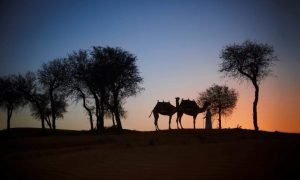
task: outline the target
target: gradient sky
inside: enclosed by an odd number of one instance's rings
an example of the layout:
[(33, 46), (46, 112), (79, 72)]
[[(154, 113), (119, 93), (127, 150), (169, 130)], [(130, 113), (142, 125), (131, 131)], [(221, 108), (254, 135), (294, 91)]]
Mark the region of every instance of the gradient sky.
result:
[[(63, 57), (74, 50), (90, 48), (95, 45), (106, 46), (118, 46), (135, 54), (138, 58), (138, 65), (143, 78), (145, 91), (135, 97), (129, 98), (125, 106), (129, 116), (123, 122), (125, 128), (139, 130), (154, 130), (153, 118), (148, 117), (158, 99), (168, 101), (175, 105), (175, 97), (196, 99), (199, 92), (203, 91), (214, 83), (231, 87), (237, 89), (239, 93), (239, 99), (236, 108), (231, 116), (223, 119), (223, 128), (233, 128), (240, 124), (244, 128), (253, 129), (252, 118), (252, 104), (254, 97), (254, 90), (251, 84), (238, 82), (223, 77), (218, 71), (219, 57), (221, 49), (227, 45), (235, 42), (240, 43), (246, 40), (252, 40), (269, 44), (273, 46), (276, 54), (280, 60), (273, 69), (275, 76), (268, 77), (261, 85), (260, 98), (258, 108), (259, 125), (261, 129), (271, 131), (300, 132), (299, 110), (300, 104), (300, 84), (298, 79), (300, 75), (300, 3), (296, 1), (264, 1), (260, 0), (242, 1), (202, 1), (176, 0), (138, 1), (114, 0), (110, 1), (42, 0), (28, 0), (24, 1), (2, 0), (0, 4), (0, 75), (23, 73), (30, 70), (35, 72), (43, 63), (58, 57)], [(89, 129), (88, 119), (80, 104), (76, 104), (71, 102), (64, 119), (57, 122), (57, 127), (63, 129)], [(32, 118), (28, 109), (18, 109), (12, 118), (12, 127), (40, 127), (40, 122)], [(192, 118), (184, 115), (183, 127), (192, 128)], [(0, 130), (6, 127), (6, 119), (5, 112), (0, 113)], [(161, 129), (167, 129), (167, 117), (161, 117), (158, 122)], [(197, 127), (202, 129), (203, 125), (202, 113), (197, 117)], [(176, 128), (174, 115), (172, 127)], [(109, 118), (105, 124), (111, 125)], [(212, 126), (217, 127), (216, 120)]]

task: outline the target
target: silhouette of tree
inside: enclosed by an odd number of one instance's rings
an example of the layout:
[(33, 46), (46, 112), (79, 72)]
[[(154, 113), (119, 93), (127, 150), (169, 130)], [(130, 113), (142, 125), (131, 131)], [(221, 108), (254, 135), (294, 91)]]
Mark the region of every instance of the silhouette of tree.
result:
[(92, 54), (96, 61), (95, 62), (96, 67), (101, 70), (101, 73), (95, 74), (96, 78), (100, 80), (100, 92), (101, 101), (108, 102), (107, 98), (111, 98), (112, 103), (111, 107), (114, 114), (118, 130), (122, 130), (122, 125), (120, 117), (120, 110), (121, 102), (128, 97), (135, 95), (143, 89), (140, 85), (143, 80), (139, 73), (136, 63), (137, 58), (130, 53), (120, 48), (104, 47), (93, 47), (93, 52)]
[[(139, 85), (142, 81), (135, 63), (137, 59), (132, 54), (119, 48), (103, 47), (98, 46), (93, 48), (90, 52), (82, 50), (80, 50), (69, 55), (69, 65), (71, 68), (71, 73), (72, 79), (71, 88), (74, 95), (83, 100), (83, 105), (90, 117), (91, 127), (92, 130), (92, 121), (93, 111), (95, 108), (95, 113), (97, 125), (96, 126), (98, 131), (102, 132), (104, 129), (104, 116), (110, 112), (114, 124), (115, 120), (118, 128), (120, 131), (122, 127), (120, 119), (121, 116), (125, 115), (125, 111), (122, 105), (126, 97), (134, 95), (142, 89)], [(94, 100), (94, 106), (86, 99), (91, 96)]]
[(73, 52), (70, 56), (69, 54), (68, 63), (71, 70), (70, 77), (71, 81), (70, 86), (71, 93), (74, 97), (76, 101), (82, 100), (83, 106), (85, 110), (86, 110), (89, 117), (90, 123), (90, 130), (92, 131), (94, 126), (93, 123), (93, 116), (95, 107), (93, 106), (89, 100), (89, 95), (92, 94), (93, 90), (91, 87), (90, 77), (88, 77), (92, 74), (90, 73), (92, 64), (88, 52), (84, 50), (80, 50), (77, 52)]
[(241, 44), (235, 44), (227, 46), (222, 50), (220, 58), (223, 60), (221, 64), (220, 72), (224, 72), (227, 76), (235, 78), (241, 80), (245, 80), (250, 81), (253, 85), (255, 89), (255, 98), (253, 104), (253, 122), (255, 130), (257, 131), (259, 130), (257, 116), (257, 106), (259, 98), (259, 85), (262, 80), (269, 75), (271, 71), (271, 67), (274, 61), (278, 58), (272, 54), (274, 53), (273, 47), (267, 44), (263, 44), (250, 41), (246, 41)]
[(205, 91), (199, 94), (197, 101), (198, 105), (204, 104), (204, 102), (210, 102), (210, 108), (213, 116), (214, 115), (218, 115), (219, 127), (220, 130), (222, 128), (221, 123), (221, 116), (224, 115), (226, 116), (231, 114), (236, 105), (238, 94), (234, 89), (230, 89), (226, 86), (222, 86), (216, 85), (214, 84), (209, 88)]
[[(105, 113), (105, 115), (107, 118), (111, 118), (112, 119), (113, 127), (116, 128), (115, 115), (114, 113), (112, 104), (113, 104), (112, 102), (108, 102), (108, 104), (107, 105), (109, 110)], [(127, 112), (123, 107), (123, 103), (120, 103), (119, 108), (120, 117), (121, 117), (125, 119), (127, 118)], [(111, 97), (110, 100), (112, 99)]]
[(37, 118), (41, 120), (41, 124), (42, 130), (43, 132), (45, 129), (45, 113), (44, 115), (45, 108), (49, 102), (47, 97), (45, 94), (41, 94), (39, 86), (35, 73), (31, 72), (29, 72), (24, 75), (21, 75), (21, 74), (17, 76), (17, 83), (18, 91), (22, 93), (25, 100), (29, 102), (31, 106), (31, 111), (33, 111), (32, 115)]
[(90, 75), (91, 82), (93, 82), (92, 86), (94, 90), (93, 92), (93, 96), (95, 100), (96, 113), (97, 121), (97, 128), (100, 132), (104, 130), (104, 116), (108, 110), (108, 106), (109, 96), (109, 88), (108, 90), (109, 82), (111, 77), (114, 72), (109, 69), (109, 65), (103, 55), (103, 47), (93, 47), (93, 49), (91, 52), (92, 59), (93, 61), (93, 65), (91, 71), (91, 77)]
[(1, 99), (0, 106), (0, 107), (6, 110), (7, 112), (7, 128), (9, 131), (10, 127), (10, 124), (13, 111), (14, 110), (20, 106), (24, 106), (25, 104), (24, 97), (23, 99), (22, 93), (19, 92), (17, 86), (17, 79), (15, 75), (10, 75), (8, 76), (7, 76), (0, 78), (0, 88), (1, 94), (0, 101)]
[[(37, 119), (40, 119), (47, 123), (47, 124), (50, 129), (54, 129), (54, 127), (51, 122), (52, 111), (50, 106), (50, 102), (49, 95), (47, 94), (35, 94), (35, 103), (31, 103), (30, 105), (31, 115)], [(64, 116), (62, 115), (66, 112), (67, 104), (65, 99), (57, 99), (57, 96), (55, 96), (54, 101), (56, 105), (55, 112), (56, 119), (63, 118)], [(45, 128), (45, 127), (44, 123), (42, 126), (44, 126), (41, 128)]]
[(3, 84), (4, 84), (3, 79), (4, 78), (0, 77), (0, 107), (3, 107), (3, 102), (4, 104), (3, 99), (4, 94), (3, 89), (4, 89)]
[(60, 115), (58, 112), (62, 113), (64, 111), (62, 107), (58, 108), (64, 104), (66, 106), (65, 102), (61, 102), (66, 100), (65, 99), (68, 94), (67, 93), (67, 88), (70, 82), (69, 78), (70, 76), (69, 74), (70, 72), (68, 68), (67, 64), (64, 59), (54, 59), (48, 63), (44, 63), (41, 68), (38, 72), (38, 80), (49, 96), (50, 102), (51, 112), (52, 122), (52, 126), (53, 130), (56, 130), (56, 121), (58, 113)]
[[(45, 120), (51, 130), (53, 128), (51, 124), (52, 124), (49, 120), (50, 114), (51, 116), (50, 99), (48, 93), (41, 89), (38, 83), (36, 76), (33, 72), (29, 72), (24, 75), (18, 75), (16, 79), (17, 79), (17, 90), (23, 95), (24, 99), (30, 103), (30, 108), (32, 116), (36, 118), (41, 120), (41, 125), (43, 132), (45, 129)], [(56, 118), (64, 117), (63, 116), (63, 112), (65, 114), (67, 105), (65, 101), (64, 96), (58, 96), (54, 93), (54, 101), (56, 106), (55, 110)]]
[(52, 128), (51, 119), (51, 109), (50, 108), (46, 108), (45, 111), (45, 121), (46, 121), (49, 128), (52, 129), (54, 128)]
[[(56, 107), (55, 110), (55, 115), (57, 119), (62, 118), (64, 117), (64, 113), (65, 113), (68, 111), (66, 110), (68, 106), (66, 96), (56, 95), (54, 97), (54, 102)], [(53, 127), (54, 129), (54, 126)]]
[[(83, 106), (89, 115), (91, 128), (93, 131), (93, 114), (97, 119), (97, 128), (101, 133), (104, 129), (104, 115), (110, 113), (112, 118), (113, 122), (119, 130), (122, 130), (121, 117), (126, 117), (126, 111), (123, 106), (126, 98), (135, 95), (143, 89), (140, 85), (143, 80), (140, 76), (136, 63), (136, 57), (130, 53), (119, 48), (104, 47), (95, 47), (90, 51), (80, 50), (69, 55), (68, 58), (59, 58), (43, 64), (36, 74), (32, 72), (22, 75), (0, 78), (0, 106), (7, 109), (8, 119), (8, 129), (10, 126), (10, 121), (13, 109), (26, 103), (30, 103), (30, 109), (33, 116), (41, 121), (42, 130), (45, 130), (45, 123), (54, 130), (56, 129), (56, 119), (63, 118), (67, 105), (66, 100), (71, 94), (76, 101), (82, 100)], [(93, 99), (94, 103), (90, 100)]]
[[(41, 94), (37, 93), (35, 94), (34, 94), (32, 99), (33, 99), (30, 104), (30, 107), (31, 115), (37, 119), (40, 119), (42, 124), (41, 123), (43, 132), (45, 129), (45, 121), (51, 130), (52, 128), (52, 126), (50, 121), (49, 120), (49, 116), (51, 115), (51, 111), (49, 107), (50, 103), (48, 94)], [(48, 120), (47, 118), (48, 116)]]

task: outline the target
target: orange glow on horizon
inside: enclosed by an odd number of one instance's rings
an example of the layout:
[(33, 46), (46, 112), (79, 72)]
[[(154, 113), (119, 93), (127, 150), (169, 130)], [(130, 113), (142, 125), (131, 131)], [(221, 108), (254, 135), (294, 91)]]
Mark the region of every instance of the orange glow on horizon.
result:
[[(284, 76), (281, 76), (281, 79), (275, 78), (268, 79), (261, 84), (260, 89), (260, 94), (258, 106), (258, 123), (260, 130), (271, 131), (291, 132), (300, 133), (300, 124), (298, 112), (298, 108), (300, 105), (300, 99), (298, 95), (300, 91), (299, 85), (291, 85), (290, 81), (286, 80)], [(145, 91), (141, 94), (135, 97), (129, 98), (124, 108), (128, 111), (127, 118), (123, 120), (123, 127), (127, 129), (132, 129), (142, 131), (151, 131), (155, 130), (153, 116), (148, 116), (158, 100), (163, 101), (170, 101), (171, 104), (175, 105), (175, 97), (187, 98), (196, 100), (198, 93), (206, 89), (211, 83), (200, 83), (194, 87), (186, 88), (180, 86), (166, 88), (162, 91), (155, 87)], [(244, 83), (240, 84), (234, 81), (227, 81), (226, 85), (237, 90), (239, 93), (238, 103), (231, 116), (226, 117), (222, 116), (222, 128), (235, 128), (239, 125), (244, 129), (253, 129), (252, 114), (252, 105), (254, 98), (254, 89), (250, 83)], [(76, 105), (71, 103), (67, 113), (65, 114), (65, 118), (57, 121), (57, 128), (62, 129), (89, 130), (89, 126), (88, 119), (80, 103)], [(11, 123), (12, 127), (40, 127), (40, 121), (33, 119), (28, 110), (19, 110), (13, 113)], [(193, 120), (191, 116), (183, 115), (182, 122), (184, 128), (193, 128)], [(168, 117), (160, 115), (158, 122), (160, 129), (168, 129)], [(0, 129), (6, 129), (6, 116), (3, 110), (0, 114), (1, 120), (0, 125)], [(203, 121), (204, 113), (198, 115), (196, 122), (196, 128), (203, 128)], [(171, 126), (173, 129), (177, 128), (176, 123), (176, 115), (174, 113)], [(213, 117), (213, 128), (218, 128), (217, 117)], [(104, 125), (109, 126), (112, 124), (110, 119), (106, 119)], [(216, 84), (224, 84), (222, 80)]]

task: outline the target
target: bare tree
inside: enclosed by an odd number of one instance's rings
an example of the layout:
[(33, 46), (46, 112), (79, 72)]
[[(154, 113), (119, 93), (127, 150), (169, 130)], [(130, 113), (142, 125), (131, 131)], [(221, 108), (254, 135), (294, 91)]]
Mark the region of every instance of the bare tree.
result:
[[(50, 107), (50, 101), (48, 95), (49, 94), (35, 94), (35, 102), (30, 104), (31, 115), (37, 119), (42, 119), (40, 120), (46, 122), (48, 126), (50, 129), (54, 129), (54, 127), (51, 122), (50, 118), (52, 115), (52, 111)], [(56, 119), (62, 118), (64, 117), (63, 114), (68, 111), (66, 111), (67, 104), (65, 99), (59, 99), (56, 95), (54, 99), (56, 105), (55, 112)], [(42, 128), (45, 129), (45, 125), (46, 124), (42, 123)]]
[[(45, 129), (45, 121), (51, 130), (52, 128), (53, 130), (52, 124), (50, 121), (50, 116), (52, 115), (52, 111), (50, 105), (50, 101), (49, 94), (42, 89), (41, 89), (37, 79), (36, 78), (35, 74), (33, 72), (29, 72), (24, 75), (21, 75), (21, 74), (17, 76), (17, 90), (22, 93), (23, 96), (26, 101), (30, 103), (30, 108), (32, 116), (36, 118), (41, 120), (41, 125), (43, 132)], [(53, 97), (55, 105), (55, 114), (56, 118), (61, 118), (63, 117), (63, 113), (67, 112), (66, 111), (67, 104), (66, 103), (65, 96), (61, 96), (54, 93)]]
[(227, 46), (222, 50), (220, 58), (223, 60), (220, 66), (220, 72), (224, 72), (228, 76), (237, 79), (250, 81), (253, 85), (255, 89), (255, 96), (253, 104), (253, 122), (255, 130), (258, 131), (259, 129), (258, 125), (257, 110), (257, 106), (259, 98), (259, 85), (262, 80), (270, 74), (273, 63), (278, 58), (273, 54), (274, 52), (273, 47), (267, 44), (263, 44), (250, 41), (246, 41), (241, 44), (235, 44)]
[(203, 104), (206, 102), (210, 102), (210, 108), (213, 116), (214, 115), (218, 115), (219, 127), (220, 130), (222, 128), (221, 121), (221, 117), (222, 115), (226, 116), (231, 114), (236, 105), (238, 97), (238, 94), (236, 90), (232, 89), (230, 89), (226, 86), (222, 86), (216, 85), (214, 84), (205, 91), (199, 94), (197, 101), (199, 105)]
[(47, 116), (48, 118), (50, 114), (51, 116), (51, 111), (49, 107), (50, 104), (48, 94), (41, 94), (35, 93), (37, 94), (34, 94), (31, 101), (30, 106), (31, 115), (37, 119), (40, 119), (41, 121), (42, 130), (44, 131), (45, 129), (45, 121), (51, 130), (52, 128), (52, 126), (50, 120), (49, 122), (49, 117), (47, 120)]
[[(117, 128), (116, 124), (114, 111), (113, 107), (113, 103), (111, 102), (107, 102), (107, 104), (109, 111), (106, 112), (105, 115), (107, 118), (111, 118), (112, 120), (113, 128)], [(120, 117), (126, 119), (127, 117), (127, 112), (124, 108), (123, 106), (123, 102), (121, 102), (119, 106), (119, 109)], [(112, 99), (111, 97), (110, 100)]]
[(94, 127), (93, 122), (93, 115), (95, 107), (90, 103), (89, 97), (93, 90), (89, 87), (91, 87), (91, 82), (89, 81), (90, 77), (89, 77), (91, 69), (92, 62), (91, 61), (88, 52), (84, 50), (80, 50), (76, 52), (73, 52), (70, 56), (69, 54), (68, 63), (71, 70), (70, 76), (71, 82), (69, 87), (72, 94), (76, 101), (82, 100), (83, 106), (87, 113), (89, 117), (90, 123), (90, 130), (92, 131)]
[(17, 83), (18, 91), (22, 93), (26, 101), (30, 103), (32, 114), (36, 118), (41, 120), (41, 124), (42, 130), (43, 132), (45, 129), (45, 115), (44, 113), (45, 109), (49, 102), (48, 99), (49, 99), (47, 95), (46, 96), (44, 92), (42, 95), (41, 89), (39, 87), (38, 81), (37, 81), (35, 73), (31, 72), (29, 72), (24, 75), (19, 74), (17, 78)]
[(57, 111), (59, 111), (58, 106), (61, 104), (57, 104), (55, 103), (59, 103), (63, 100), (65, 100), (65, 96), (67, 96), (66, 92), (68, 91), (66, 89), (71, 81), (67, 78), (70, 77), (69, 72), (70, 74), (67, 64), (65, 63), (65, 59), (55, 59), (45, 64), (43, 64), (41, 69), (39, 70), (38, 71), (38, 77), (39, 81), (49, 96), (51, 109), (52, 125), (53, 129), (56, 130)]
[(11, 75), (7, 76), (0, 78), (0, 88), (1, 94), (0, 101), (1, 99), (0, 106), (1, 107), (7, 111), (7, 128), (9, 131), (10, 127), (10, 124), (13, 111), (14, 110), (20, 106), (21, 106), (25, 105), (26, 101), (25, 103), (22, 93), (19, 92), (17, 86), (17, 79), (15, 75)]

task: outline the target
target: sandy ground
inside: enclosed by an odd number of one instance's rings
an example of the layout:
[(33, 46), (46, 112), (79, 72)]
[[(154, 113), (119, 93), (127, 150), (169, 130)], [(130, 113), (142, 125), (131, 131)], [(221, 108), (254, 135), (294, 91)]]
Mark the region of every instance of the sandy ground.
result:
[(129, 131), (120, 135), (111, 134), (101, 135), (92, 135), (85, 132), (71, 132), (63, 131), (55, 135), (40, 136), (38, 129), (16, 129), (8, 134), (4, 132), (0, 132), (0, 179), (285, 179), (290, 178), (299, 180), (300, 174), (300, 134), (293, 134), (262, 132), (258, 133), (251, 131), (234, 129), (228, 130), (177, 130), (154, 132), (143, 132)]

